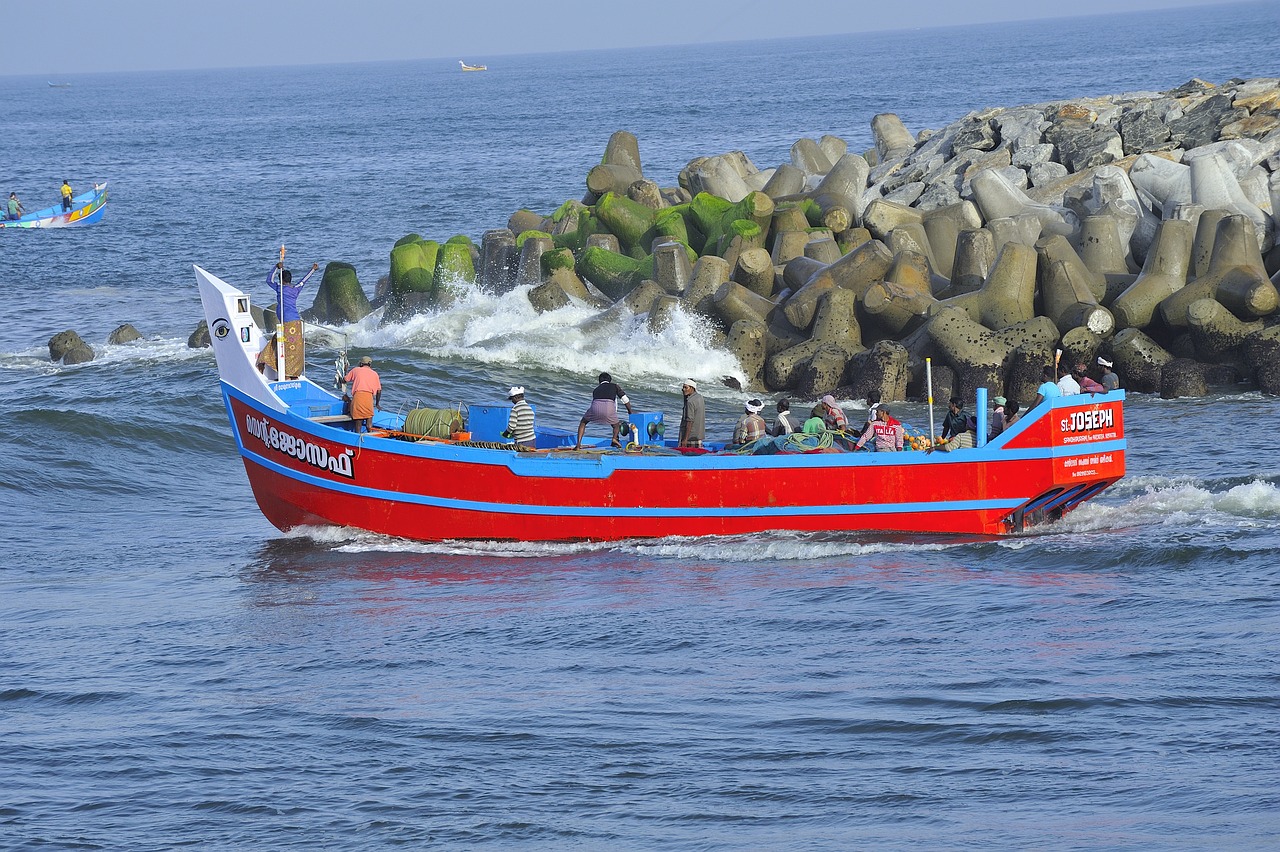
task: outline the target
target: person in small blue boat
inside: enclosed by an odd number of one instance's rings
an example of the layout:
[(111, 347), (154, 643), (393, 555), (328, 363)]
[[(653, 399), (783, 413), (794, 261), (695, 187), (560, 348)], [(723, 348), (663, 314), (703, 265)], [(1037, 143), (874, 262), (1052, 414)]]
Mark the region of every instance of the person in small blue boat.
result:
[(68, 181), (64, 180), (61, 187), (61, 202), (63, 211), (71, 211), (73, 206), (72, 202), (73, 196), (73, 191)]
[(619, 440), (620, 422), (618, 415), (618, 403), (624, 405), (629, 415), (633, 413), (629, 399), (621, 387), (613, 381), (609, 372), (601, 372), (598, 378), (598, 384), (592, 394), (592, 403), (582, 417), (578, 431), (576, 448), (581, 448), (586, 426), (590, 423), (609, 424), (612, 428), (612, 447), (622, 448)]
[(275, 307), (280, 314), (277, 324), (277, 330), (257, 356), (258, 372), (264, 372), (266, 367), (276, 368), (278, 339), (282, 331), (284, 336), (285, 358), (285, 379), (295, 379), (302, 375), (304, 368), (303, 326), (297, 304), (298, 297), (302, 289), (319, 268), (315, 262), (305, 277), (296, 286), (292, 282), (291, 271), (284, 268), (282, 263), (277, 263), (268, 275), (267, 284), (276, 294)]
[(11, 192), (7, 201), (6, 210), (6, 216), (9, 221), (17, 221), (23, 214), (23, 207), (15, 192)]

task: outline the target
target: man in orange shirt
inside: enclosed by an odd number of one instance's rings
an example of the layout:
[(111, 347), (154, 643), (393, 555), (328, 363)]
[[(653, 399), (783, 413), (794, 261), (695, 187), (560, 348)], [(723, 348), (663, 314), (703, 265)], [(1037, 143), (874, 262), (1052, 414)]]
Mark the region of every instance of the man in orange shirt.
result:
[(355, 424), (356, 433), (370, 431), (375, 410), (380, 405), (381, 385), (379, 375), (372, 369), (372, 360), (370, 356), (365, 356), (360, 359), (358, 366), (352, 369), (345, 375), (344, 380), (349, 386), (351, 397), (351, 416)]

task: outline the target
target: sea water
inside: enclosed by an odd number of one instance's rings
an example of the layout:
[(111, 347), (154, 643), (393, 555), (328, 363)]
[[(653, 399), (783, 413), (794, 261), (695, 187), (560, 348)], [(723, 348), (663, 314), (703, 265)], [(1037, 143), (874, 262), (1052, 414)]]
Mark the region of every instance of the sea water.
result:
[[(896, 111), (912, 131), (941, 127), (976, 109), (1277, 74), (1278, 5), (1256, 3), (1125, 16), (707, 46), (486, 58), (486, 74), (459, 74), (453, 60), (89, 76), (52, 90), (43, 77), (0, 78), (5, 146), (0, 186), (33, 208), (56, 200), (58, 183), (111, 182), (103, 223), (80, 230), (0, 233), (0, 427), (5, 437), (0, 492), (8, 549), (0, 584), (0, 847), (111, 849), (441, 848), (1273, 848), (1280, 833), (1280, 672), (1277, 665), (1278, 401), (1235, 386), (1189, 401), (1131, 395), (1126, 407), (1129, 477), (1055, 526), (1000, 541), (838, 534), (783, 534), (591, 544), (413, 543), (336, 529), (280, 534), (260, 517), (230, 438), (211, 353), (185, 346), (201, 315), (190, 265), (197, 263), (268, 302), (264, 278), (284, 243), (292, 268), (347, 260), (370, 292), (402, 235), (479, 237), (523, 206), (544, 213), (581, 194), (613, 130), (636, 133), (647, 177), (668, 186), (691, 158), (741, 149), (762, 169), (784, 162), (795, 139), (832, 133), (865, 150), (872, 115)], [(679, 416), (679, 379), (701, 379), (712, 433), (727, 437), (744, 397), (721, 382), (741, 372), (692, 321), (651, 334), (640, 317), (601, 324), (579, 306), (538, 316), (522, 294), (469, 294), (451, 311), (381, 327), (368, 320), (331, 341), (378, 359), (387, 407), (495, 402), (520, 383), (547, 422), (572, 428), (601, 369), (620, 378), (638, 408)], [(72, 327), (99, 353), (84, 366), (51, 365), (46, 341)], [(108, 346), (108, 332), (129, 321), (145, 338)], [(330, 372), (321, 338), (310, 344), (311, 369)], [(925, 405), (898, 406), (907, 422), (927, 428)]]

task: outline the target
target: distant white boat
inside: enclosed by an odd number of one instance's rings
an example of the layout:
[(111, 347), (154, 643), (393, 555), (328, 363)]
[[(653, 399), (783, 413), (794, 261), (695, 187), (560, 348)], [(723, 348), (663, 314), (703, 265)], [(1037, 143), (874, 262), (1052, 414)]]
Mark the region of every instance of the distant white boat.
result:
[(59, 88), (70, 88), (72, 84), (68, 82), (64, 83), (56, 83), (51, 81), (47, 83), (50, 87)]
[(487, 66), (483, 65), (476, 65), (474, 66), (466, 64), (465, 61), (459, 60), (459, 63), (462, 71), (487, 71)]

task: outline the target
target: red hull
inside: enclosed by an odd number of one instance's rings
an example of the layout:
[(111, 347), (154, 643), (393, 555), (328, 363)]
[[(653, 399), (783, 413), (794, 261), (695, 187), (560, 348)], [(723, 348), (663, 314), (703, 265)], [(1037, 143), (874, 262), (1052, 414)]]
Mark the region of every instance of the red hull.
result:
[(1117, 394), (1101, 404), (1080, 396), (1076, 405), (1064, 401), (994, 445), (949, 454), (887, 453), (677, 457), (667, 456), (532, 454), (366, 438), (362, 445), (349, 433), (268, 411), (234, 395), (228, 395), (229, 410), (254, 494), (265, 516), (280, 529), (319, 524), (343, 526), (409, 539), (615, 540), (625, 538), (743, 534), (771, 530), (820, 531), (884, 531), (994, 535), (1014, 530), (1038, 500), (1055, 514), (1093, 496), (1124, 474), (1123, 407)]

